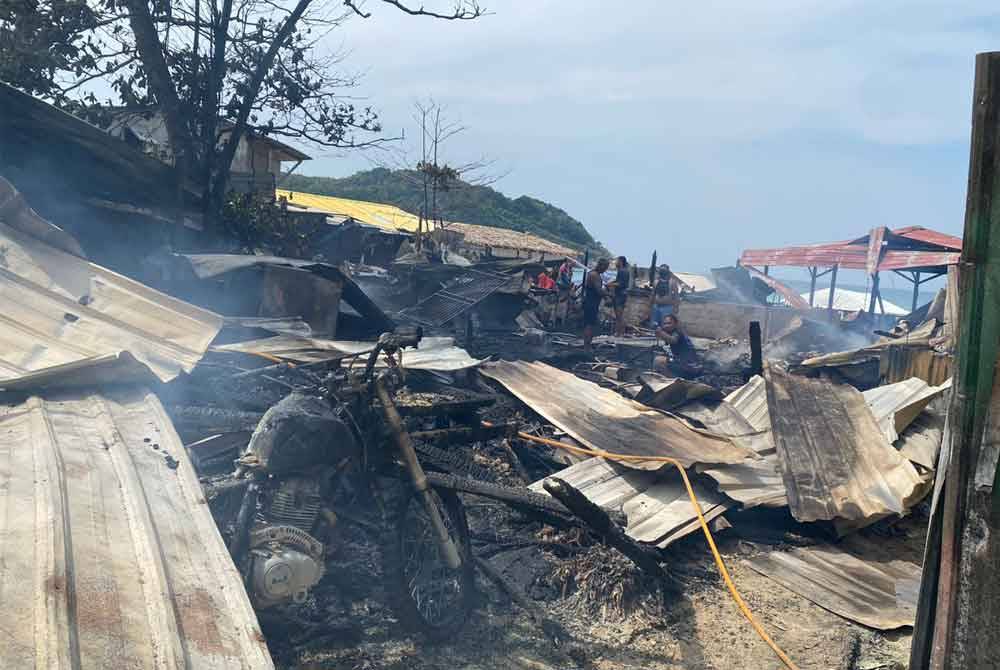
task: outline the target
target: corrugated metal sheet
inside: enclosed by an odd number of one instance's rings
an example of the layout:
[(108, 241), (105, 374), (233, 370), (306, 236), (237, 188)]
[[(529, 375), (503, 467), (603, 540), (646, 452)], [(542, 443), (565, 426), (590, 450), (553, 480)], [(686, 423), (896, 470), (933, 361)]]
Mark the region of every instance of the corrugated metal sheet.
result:
[(764, 274), (751, 266), (746, 266), (748, 273), (752, 276), (762, 281), (785, 299), (788, 305), (797, 309), (811, 309), (808, 300), (804, 299), (793, 289), (772, 277)]
[(48, 244), (0, 222), (0, 299), (4, 308), (0, 318), (0, 380), (9, 381), (55, 366), (102, 360), (126, 351), (164, 382), (182, 372), (192, 370), (222, 325), (222, 319), (213, 313), (183, 302)]
[[(375, 343), (371, 342), (343, 341), (301, 337), (288, 334), (274, 337), (235, 343), (213, 347), (213, 351), (237, 353), (261, 353), (298, 363), (306, 363), (326, 360), (347, 354), (366, 352), (372, 349)], [(424, 337), (416, 349), (404, 349), (402, 357), (402, 367), (409, 369), (421, 369), (445, 372), (466, 369), (479, 365), (482, 361), (471, 357), (466, 350), (456, 346), (452, 337)], [(368, 359), (366, 355), (344, 363), (350, 366), (363, 367)], [(385, 365), (384, 357), (379, 357), (378, 368)]]
[(751, 568), (819, 606), (845, 618), (879, 630), (890, 630), (913, 625), (921, 575), (920, 567), (912, 563), (899, 560), (867, 560), (831, 545), (817, 545), (784, 552), (775, 551), (747, 560)]
[(918, 226), (912, 226), (892, 230), (893, 234), (910, 239), (938, 246), (955, 251), (961, 251), (963, 244), (962, 238), (939, 232)]
[[(588, 448), (637, 456), (667, 456), (676, 458), (685, 468), (697, 463), (737, 463), (754, 454), (750, 450), (735, 444), (727, 438), (694, 429), (681, 419), (664, 414), (571, 374), (540, 362), (502, 361), (495, 363), (485, 363), (479, 371), (502, 384), (529, 407)], [(660, 469), (663, 462), (639, 461), (629, 465), (643, 469)]]
[(3, 634), (0, 638), (0, 668), (104, 668), (269, 669), (273, 667), (250, 603), (202, 495), (200, 484), (178, 437), (157, 398), (146, 390), (131, 388), (112, 395), (65, 395), (44, 400), (34, 397), (18, 405), (0, 406), (0, 566), (0, 605), (4, 612)]
[[(663, 548), (678, 539), (698, 529), (699, 525), (693, 506), (680, 478), (672, 467), (661, 472), (638, 471), (597, 458), (591, 458), (564, 469), (556, 475), (579, 490), (592, 502), (606, 509), (625, 512), (627, 522), (626, 534), (637, 541)], [(711, 521), (732, 506), (731, 502), (694, 482), (695, 493), (706, 521)], [(529, 486), (533, 491), (545, 493), (541, 480)]]
[[(731, 405), (726, 402), (694, 401), (675, 411), (680, 415), (698, 421), (711, 431), (725, 436), (753, 451), (757, 456), (735, 464), (697, 466), (697, 470), (715, 480), (721, 492), (742, 504), (745, 509), (757, 506), (782, 507), (788, 504), (784, 481), (779, 471), (778, 461), (769, 426), (758, 430)], [(762, 386), (760, 394), (766, 407), (766, 396)]]
[(793, 517), (802, 522), (838, 519), (862, 522), (890, 514), (903, 514), (906, 502), (922, 482), (913, 465), (889, 444), (860, 392), (846, 384), (792, 375), (771, 364), (765, 364), (765, 376), (772, 431)]
[(744, 385), (726, 397), (724, 401), (733, 407), (757, 430), (763, 431), (772, 429), (768, 411), (767, 398), (764, 378), (759, 375), (755, 375)]
[[(908, 227), (890, 231), (883, 227), (876, 227), (866, 236), (854, 240), (810, 245), (798, 245), (775, 249), (753, 249), (744, 251), (741, 257), (741, 265), (753, 265), (823, 267), (839, 266), (844, 268), (865, 270), (869, 275), (877, 271), (928, 268), (958, 264), (962, 243), (961, 239), (919, 227)], [(912, 246), (923, 246), (923, 249), (913, 249)]]
[(901, 434), (895, 445), (903, 456), (912, 462), (928, 470), (934, 470), (937, 466), (938, 456), (942, 443), (945, 424), (945, 412), (932, 407), (922, 412)]
[(932, 400), (942, 394), (950, 386), (950, 382), (937, 386), (932, 386), (920, 378), (911, 378), (903, 381), (873, 388), (862, 394), (890, 444), (895, 442), (903, 431), (910, 425)]
[(886, 345), (881, 353), (880, 360), (880, 373), (885, 383), (893, 383), (913, 377), (918, 377), (933, 385), (943, 384), (951, 376), (955, 358), (950, 354), (937, 352), (929, 348), (892, 345)]
[[(819, 245), (814, 247), (791, 247), (776, 249), (757, 249), (745, 250), (740, 256), (740, 264), (746, 266), (755, 266), (830, 267), (837, 265), (842, 268), (850, 269), (867, 270), (867, 248), (859, 246)], [(885, 250), (878, 266), (879, 271), (929, 268), (953, 265), (959, 263), (960, 253), (954, 252)]]

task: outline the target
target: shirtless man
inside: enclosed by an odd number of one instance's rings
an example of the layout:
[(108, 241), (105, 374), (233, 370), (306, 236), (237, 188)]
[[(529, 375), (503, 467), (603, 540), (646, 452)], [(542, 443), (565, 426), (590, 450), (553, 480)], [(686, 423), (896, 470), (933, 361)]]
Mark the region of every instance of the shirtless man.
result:
[(592, 353), (593, 328), (599, 323), (599, 312), (601, 303), (606, 294), (603, 284), (602, 275), (608, 268), (610, 264), (608, 259), (602, 258), (597, 263), (594, 269), (587, 273), (583, 286), (583, 304), (584, 326), (583, 332), (584, 346), (584, 351), (588, 354)]

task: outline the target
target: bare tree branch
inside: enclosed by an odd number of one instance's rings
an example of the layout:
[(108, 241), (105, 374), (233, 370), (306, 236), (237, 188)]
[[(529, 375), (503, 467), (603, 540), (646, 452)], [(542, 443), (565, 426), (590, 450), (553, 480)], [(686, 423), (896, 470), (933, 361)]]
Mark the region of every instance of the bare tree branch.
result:
[[(470, 20), (482, 17), (488, 13), (486, 9), (482, 7), (474, 0), (458, 0), (455, 4), (454, 10), (449, 14), (442, 13), (431, 10), (427, 10), (422, 6), (414, 8), (399, 0), (379, 0), (384, 3), (392, 6), (403, 12), (412, 16), (422, 16), (445, 20)], [(344, 0), (344, 5), (350, 9), (359, 16), (366, 19), (372, 16), (371, 12), (365, 12), (356, 4), (356, 0)]]

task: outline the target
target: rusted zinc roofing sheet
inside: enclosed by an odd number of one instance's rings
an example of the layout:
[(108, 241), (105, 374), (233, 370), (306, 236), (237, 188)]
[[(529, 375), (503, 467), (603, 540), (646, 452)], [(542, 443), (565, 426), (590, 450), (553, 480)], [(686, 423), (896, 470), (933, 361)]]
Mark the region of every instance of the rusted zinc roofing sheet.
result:
[(762, 281), (785, 299), (789, 306), (798, 309), (810, 309), (811, 307), (808, 301), (802, 297), (798, 292), (772, 277), (764, 274), (751, 266), (747, 265), (746, 268), (751, 277), (757, 278)]
[(890, 514), (903, 514), (905, 504), (921, 482), (920, 477), (911, 463), (889, 444), (860, 392), (847, 384), (835, 384), (828, 380), (792, 375), (769, 362), (764, 368), (772, 433), (785, 483), (792, 515), (801, 522), (838, 519), (859, 522)]
[(894, 235), (955, 251), (961, 251), (963, 244), (962, 238), (938, 232), (933, 230), (918, 226), (910, 226), (896, 229), (892, 231)]
[(5, 223), (0, 223), (0, 301), (4, 305), (0, 318), (0, 386), (55, 366), (69, 365), (76, 369), (127, 352), (163, 382), (193, 368), (221, 327), (222, 319), (213, 313), (183, 302), (41, 241)]
[(741, 265), (827, 267), (839, 266), (844, 268), (864, 270), (870, 275), (877, 271), (943, 267), (959, 263), (962, 240), (958, 238), (919, 227), (907, 227), (891, 231), (884, 227), (875, 227), (867, 235), (854, 240), (808, 245), (799, 245), (773, 249), (753, 249), (744, 251), (740, 260)]
[[(685, 468), (697, 463), (737, 463), (752, 455), (751, 451), (735, 444), (727, 438), (692, 428), (681, 419), (659, 412), (572, 374), (539, 362), (501, 361), (496, 363), (486, 363), (480, 369), (483, 374), (499, 382), (532, 409), (584, 445), (592, 449), (638, 456), (667, 456), (676, 458)], [(638, 461), (629, 463), (632, 467), (655, 470), (663, 466), (662, 462)]]
[[(315, 362), (349, 354), (368, 352), (374, 347), (374, 342), (344, 341), (301, 337), (289, 334), (235, 343), (213, 347), (213, 351), (237, 353), (264, 354), (299, 363)], [(454, 371), (478, 366), (483, 361), (471, 357), (467, 351), (455, 345), (452, 337), (424, 337), (416, 349), (404, 349), (402, 355), (402, 367), (409, 369), (419, 369), (439, 371)], [(367, 355), (345, 361), (344, 366), (363, 367), (368, 359)], [(376, 366), (384, 368), (385, 358), (381, 356)]]
[(933, 399), (941, 395), (951, 385), (949, 381), (939, 386), (932, 386), (920, 378), (914, 377), (897, 383), (876, 387), (862, 393), (887, 439), (891, 443), (895, 442), (899, 436), (917, 417)]
[[(868, 263), (867, 247), (833, 244), (775, 249), (757, 249), (745, 250), (740, 256), (740, 264), (746, 266), (752, 265), (759, 266), (827, 267), (837, 266), (848, 269), (866, 270)], [(877, 267), (878, 271), (912, 269), (946, 266), (958, 264), (960, 252), (912, 250), (885, 250)]]
[(91, 395), (82, 392), (0, 406), (0, 560), (0, 605), (4, 612), (3, 634), (0, 638), (0, 668), (160, 668), (202, 670), (270, 670), (273, 666), (250, 602), (203, 497), (200, 484), (177, 435), (155, 395), (134, 386), (111, 394)]
[(787, 552), (773, 551), (747, 560), (750, 567), (799, 595), (837, 615), (878, 630), (890, 630), (913, 625), (921, 574), (919, 566), (903, 560), (866, 560), (829, 544), (810, 547), (798, 548)]
[[(699, 525), (694, 508), (680, 478), (675, 469), (671, 468), (657, 472), (635, 470), (598, 458), (590, 458), (560, 471), (556, 476), (578, 489), (592, 502), (606, 509), (625, 512), (627, 521), (626, 534), (637, 541), (663, 548), (680, 538), (698, 529)], [(731, 501), (693, 482), (700, 509), (709, 523), (733, 505)], [(541, 480), (529, 486), (534, 492), (546, 493)]]

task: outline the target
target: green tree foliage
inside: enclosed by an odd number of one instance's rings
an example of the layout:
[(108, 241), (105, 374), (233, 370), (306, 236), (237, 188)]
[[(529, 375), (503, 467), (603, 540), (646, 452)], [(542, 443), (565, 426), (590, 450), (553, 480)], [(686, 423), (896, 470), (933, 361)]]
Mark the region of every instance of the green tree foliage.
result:
[[(441, 202), (440, 209), (444, 219), (530, 232), (547, 239), (577, 247), (589, 247), (596, 250), (600, 246), (582, 224), (561, 209), (540, 200), (526, 196), (511, 199), (491, 187), (472, 185), (458, 181), (437, 195)], [(282, 183), (281, 187), (310, 193), (392, 204), (412, 213), (419, 213), (424, 197), (419, 173), (377, 168), (345, 178), (315, 177), (292, 174)]]

